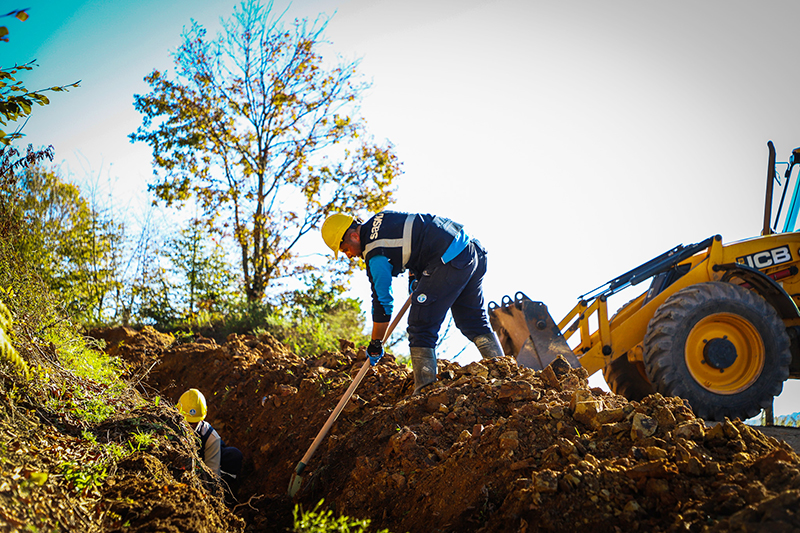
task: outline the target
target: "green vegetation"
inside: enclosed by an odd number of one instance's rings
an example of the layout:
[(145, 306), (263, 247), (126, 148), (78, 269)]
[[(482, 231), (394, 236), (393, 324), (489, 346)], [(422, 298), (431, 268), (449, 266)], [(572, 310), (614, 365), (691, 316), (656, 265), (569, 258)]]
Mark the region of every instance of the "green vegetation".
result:
[(311, 275), (306, 281), (306, 289), (285, 293), (275, 313), (269, 316), (265, 327), (295, 353), (302, 356), (317, 354), (323, 351), (335, 351), (339, 349), (339, 339), (345, 339), (361, 344), (368, 344), (369, 338), (364, 332), (364, 323), (365, 319), (358, 300), (342, 297), (342, 288), (327, 287), (321, 278)]
[[(57, 172), (38, 163), (21, 171), (17, 177), (0, 182), (0, 224), (4, 237), (0, 239), (0, 289), (8, 297), (13, 315), (32, 318), (44, 326), (39, 335), (49, 343), (62, 336), (60, 330), (68, 320), (88, 326), (119, 323), (149, 324), (162, 331), (183, 332), (186, 336), (198, 332), (224, 340), (228, 333), (270, 332), (298, 354), (315, 354), (325, 350), (337, 350), (339, 338), (363, 342), (364, 317), (358, 301), (342, 297), (343, 286), (324, 282), (322, 276), (307, 274), (305, 287), (277, 294), (272, 301), (248, 302), (237, 289), (239, 278), (233, 273), (223, 246), (203, 230), (203, 225), (195, 221), (153, 250), (162, 254), (149, 257), (135, 276), (125, 276), (122, 266), (133, 260), (124, 258), (128, 244), (123, 226), (85, 197), (77, 186), (62, 179)], [(95, 353), (69, 340), (61, 347), (63, 356), (76, 365), (104, 366), (94, 361)], [(42, 299), (38, 304), (31, 304), (33, 292)]]
[[(151, 188), (159, 200), (170, 206), (193, 198), (200, 214), (159, 234), (148, 213), (139, 235), (133, 236), (112, 206), (98, 204), (96, 191), (86, 192), (46, 163), (53, 160), (54, 147), (22, 151), (13, 145), (22, 137), (21, 126), (9, 133), (0, 130), (0, 424), (0, 470), (13, 473), (3, 479), (2, 504), (17, 526), (32, 530), (62, 530), (74, 517), (74, 509), (41, 511), (25, 505), (27, 496), (40, 489), (53, 499), (75, 498), (80, 508), (95, 509), (106, 477), (130, 454), (163, 449), (161, 438), (175, 438), (174, 430), (133, 415), (141, 409), (153, 410), (124, 379), (124, 365), (84, 336), (89, 327), (112, 325), (150, 325), (184, 338), (200, 333), (224, 338), (229, 333), (271, 333), (301, 356), (339, 349), (339, 338), (365, 343), (364, 318), (358, 301), (343, 297), (344, 288), (335, 276), (324, 279), (294, 254), (298, 238), (315, 229), (330, 210), (380, 209), (391, 201), (392, 183), (400, 168), (390, 146), (371, 142), (362, 119), (353, 114), (364, 84), (356, 80), (354, 62), (327, 70), (317, 50), (325, 24), (308, 28), (303, 21), (287, 32), (269, 22), (269, 9), (247, 1), (226, 27), (233, 40), (255, 38), (229, 54), (260, 48), (282, 59), (276, 64), (260, 64), (247, 84), (275, 80), (263, 109), (254, 111), (242, 100), (226, 100), (219, 92), (230, 88), (222, 70), (209, 71), (209, 105), (192, 108), (188, 99), (169, 109), (170, 90), (199, 81), (189, 62), (208, 49), (203, 28), (193, 26), (178, 56), (179, 80), (173, 83), (154, 73), (151, 94), (137, 99), (147, 119), (136, 135), (153, 146), (157, 166), (172, 177), (198, 171), (183, 190), (165, 177)], [(78, 83), (29, 92), (18, 77), (35, 66), (28, 63), (0, 70), (0, 126), (28, 118), (35, 104), (49, 104), (45, 91), (62, 91)], [(309, 528), (338, 523), (334, 531), (363, 531), (365, 521), (329, 520), (329, 514), (305, 513)], [(247, 125), (261, 111), (270, 114), (272, 127), (235, 131), (230, 124)], [(147, 130), (158, 122), (168, 129)], [(0, 40), (6, 40), (7, 28), (2, 26)], [(287, 76), (274, 78), (277, 68)], [(213, 116), (201, 116), (206, 106)], [(212, 67), (199, 60), (197, 68)], [(235, 139), (241, 144), (221, 146)]]
[(7, 332), (11, 332), (12, 319), (7, 307), (0, 302), (0, 360), (4, 360), (16, 366), (19, 371), (26, 377), (30, 376), (27, 363), (21, 358), (10, 342)]
[[(63, 297), (74, 292), (60, 289), (61, 285), (59, 271), (49, 262), (54, 261), (53, 249), (60, 249), (73, 234), (69, 231), (43, 230), (47, 225), (40, 220), (32, 222), (24, 218), (23, 201), (14, 202), (13, 198), (0, 193), (0, 228), (7, 229), (0, 234), (0, 306), (7, 308), (6, 323), (11, 325), (10, 317), (15, 316), (11, 333), (17, 350), (30, 367), (31, 391), (41, 403), (56, 412), (68, 411), (70, 416), (86, 422), (104, 420), (114, 409), (114, 399), (125, 385), (119, 378), (120, 369), (117, 361), (89, 344), (80, 331), (80, 326), (65, 314)], [(70, 189), (70, 198), (79, 206), (75, 190)], [(37, 169), (29, 169), (27, 173), (35, 173)], [(74, 227), (65, 223), (64, 228)], [(48, 183), (58, 184), (57, 180)]]
[(177, 300), (185, 303), (184, 316), (201, 324), (204, 316), (207, 320), (216, 313), (224, 313), (236, 296), (236, 277), (227, 262), (225, 250), (219, 241), (215, 242), (205, 236), (200, 221), (195, 219), (190, 222), (190, 227), (183, 229), (168, 241), (167, 254), (174, 268), (179, 274), (179, 283), (176, 288)]
[(139, 430), (136, 430), (132, 435), (128, 443), (132, 451), (139, 451), (148, 450), (156, 445), (157, 441), (152, 433)]
[[(35, 277), (51, 290), (59, 300), (66, 303), (73, 319), (86, 324), (101, 323), (113, 318), (114, 307), (108, 297), (119, 289), (118, 266), (122, 241), (122, 227), (92, 206), (76, 185), (65, 181), (55, 171), (46, 169), (37, 163), (12, 179), (0, 183), (0, 224), (5, 231), (5, 252), (13, 264), (24, 263), (36, 266)], [(17, 288), (29, 281), (19, 280), (13, 285)]]
[[(294, 519), (293, 531), (296, 533), (365, 533), (368, 531), (373, 531), (370, 526), (371, 522), (369, 519), (355, 519), (344, 516), (334, 517), (332, 510), (320, 510), (324, 500), (320, 500), (312, 511), (304, 511), (300, 505), (295, 506), (293, 513)], [(388, 529), (381, 529), (375, 533), (390, 533)]]
[(96, 492), (99, 487), (108, 475), (107, 469), (107, 465), (103, 463), (85, 464), (79, 464), (75, 462), (65, 462), (60, 465), (59, 469), (61, 474), (73, 491), (79, 493)]
[[(15, 349), (25, 360), (30, 371), (26, 373), (30, 380), (28, 393), (36, 396), (38, 402), (55, 413), (60, 413), (84, 422), (98, 422), (108, 418), (119, 402), (119, 395), (126, 385), (120, 379), (120, 366), (118, 360), (91, 346), (79, 330), (79, 326), (64, 317), (58, 300), (28, 262), (15, 260), (20, 256), (13, 253), (0, 254), (0, 309), (8, 309), (18, 317), (13, 326)], [(0, 251), (10, 249), (6, 239), (0, 238)]]
[[(44, 93), (48, 91), (57, 92), (65, 91), (71, 88), (79, 86), (79, 81), (68, 85), (52, 87), (35, 91), (28, 91), (18, 79), (20, 72), (32, 70), (35, 65), (34, 61), (9, 68), (0, 68), (0, 123), (4, 128), (10, 122), (14, 122), (27, 117), (32, 113), (32, 107), (33, 103), (43, 106), (49, 104), (49, 100)], [(22, 137), (21, 127), (10, 134), (0, 128), (0, 144), (8, 146), (14, 141)], [(6, 27), (0, 26), (0, 40), (2, 40), (2, 31)]]
[[(136, 106), (143, 114), (143, 124), (130, 138), (150, 144), (161, 180), (150, 186), (157, 200), (167, 206), (189, 205), (196, 212), (190, 220), (177, 218), (165, 233), (152, 222), (164, 216), (147, 212), (138, 236), (111, 205), (99, 205), (97, 191), (84, 191), (45, 162), (53, 157), (53, 147), (21, 153), (12, 143), (21, 137), (21, 130), (5, 135), (0, 152), (0, 283), (10, 314), (23, 324), (37, 323), (37, 331), (25, 332), (39, 343), (50, 343), (73, 365), (104, 366), (62, 331), (68, 321), (86, 327), (109, 325), (149, 325), (183, 339), (197, 333), (223, 340), (230, 333), (271, 333), (301, 356), (339, 348), (339, 338), (363, 343), (364, 317), (358, 301), (344, 297), (343, 276), (359, 263), (339, 262), (323, 276), (294, 252), (296, 244), (334, 210), (379, 210), (392, 201), (393, 181), (401, 170), (390, 145), (372, 141), (357, 105), (368, 86), (357, 73), (358, 61), (330, 63), (321, 56), (327, 19), (297, 21), (287, 30), (270, 5), (248, 0), (235, 10), (217, 39), (210, 39), (198, 24), (189, 29), (175, 58), (177, 76), (173, 81), (157, 71), (148, 77), (152, 92), (136, 97)], [(48, 104), (42, 91), (28, 91), (18, 76), (35, 67), (29, 63), (4, 70), (0, 78), (0, 119), (12, 122), (31, 114), (31, 103)], [(103, 417), (103, 412), (71, 393), (85, 407), (82, 417)], [(220, 45), (219, 62), (207, 54)], [(6, 14), (26, 18), (25, 9)], [(37, 304), (28, 296), (34, 292), (41, 296)], [(78, 84), (45, 89), (63, 90)]]

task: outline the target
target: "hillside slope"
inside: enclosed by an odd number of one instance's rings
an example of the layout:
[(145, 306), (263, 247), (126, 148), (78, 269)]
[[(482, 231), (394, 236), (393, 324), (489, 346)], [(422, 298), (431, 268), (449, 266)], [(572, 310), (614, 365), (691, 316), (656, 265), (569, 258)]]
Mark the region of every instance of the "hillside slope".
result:
[(301, 359), (272, 338), (231, 335), (223, 346), (208, 340), (190, 344), (173, 344), (154, 333), (114, 330), (105, 333), (110, 351), (128, 360), (133, 374), (173, 404), (185, 389), (196, 386), (209, 398), (209, 419), (225, 440), (245, 452), (245, 473), (235, 513), (247, 523), (247, 531), (285, 531), (295, 502), (311, 509), (320, 499), (338, 513), (372, 519), (373, 525), (396, 532), (439, 531), (778, 531), (800, 528), (800, 522), (792, 511), (800, 498), (800, 459), (789, 446), (736, 421), (706, 427), (681, 399), (652, 396), (639, 403), (588, 386), (584, 370), (571, 370), (562, 359), (541, 373), (519, 368), (509, 357), (474, 363), (464, 367), (440, 361), (440, 382), (422, 395), (410, 398), (411, 373), (388, 356), (372, 368), (307, 468), (302, 489), (293, 503), (285, 495), (292, 472), (364, 360), (344, 341), (340, 352)]

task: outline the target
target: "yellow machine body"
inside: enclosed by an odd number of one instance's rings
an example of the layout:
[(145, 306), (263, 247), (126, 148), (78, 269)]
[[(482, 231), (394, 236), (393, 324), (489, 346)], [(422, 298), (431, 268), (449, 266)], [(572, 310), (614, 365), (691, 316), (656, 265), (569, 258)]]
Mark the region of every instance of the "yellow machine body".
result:
[[(770, 144), (765, 221), (761, 236), (724, 245), (719, 234), (693, 245), (676, 247), (579, 298), (577, 305), (556, 324), (542, 302), (534, 302), (521, 293), (504, 297), (501, 304), (489, 303), (489, 319), (506, 353), (515, 356), (519, 365), (541, 370), (560, 355), (574, 367), (583, 366), (590, 375), (602, 370), (611, 390), (635, 400), (654, 392), (686, 398), (699, 416), (709, 419), (748, 418), (772, 406), (772, 399), (781, 392), (784, 379), (800, 377), (800, 233), (793, 230), (800, 211), (800, 187), (795, 187), (786, 216), (785, 233), (774, 233), (771, 225), (773, 184), (776, 174), (774, 147)], [(607, 298), (613, 293), (651, 278), (650, 288), (609, 317)], [(788, 164), (781, 207), (793, 166), (800, 163), (800, 148), (795, 149)], [(780, 206), (774, 224), (780, 219)]]
[[(786, 294), (771, 292), (761, 295), (777, 309), (784, 309), (783, 318), (787, 326), (800, 326), (800, 315), (797, 310), (800, 299), (800, 233), (768, 235), (724, 245), (720, 237), (716, 235), (707, 252), (699, 254), (680, 264), (690, 266), (690, 270), (668, 288), (642, 305), (648, 295), (648, 290), (622, 309), (609, 321), (605, 298), (597, 298), (592, 302), (580, 301), (557, 325), (562, 332), (568, 340), (576, 331), (580, 333), (580, 343), (573, 349), (580, 363), (591, 375), (601, 369), (614, 358), (627, 353), (630, 361), (642, 360), (642, 349), (637, 347), (643, 340), (649, 323), (658, 307), (670, 296), (682, 288), (698, 283), (710, 281), (721, 281), (728, 275), (731, 283), (746, 284), (741, 278), (730, 278), (731, 269), (720, 268), (720, 265), (746, 265), (750, 261), (765, 265), (761, 271), (766, 276), (777, 277)], [(590, 320), (597, 320), (594, 332), (590, 334)]]

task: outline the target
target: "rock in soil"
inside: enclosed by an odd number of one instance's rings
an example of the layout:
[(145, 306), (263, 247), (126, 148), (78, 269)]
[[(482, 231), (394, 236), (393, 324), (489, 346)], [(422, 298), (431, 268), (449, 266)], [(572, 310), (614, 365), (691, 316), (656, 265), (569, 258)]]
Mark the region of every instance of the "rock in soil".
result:
[(286, 495), (291, 474), (365, 360), (345, 341), (340, 351), (300, 359), (270, 336), (230, 336), (225, 343), (165, 344), (163, 338), (131, 339), (121, 348), (109, 341), (109, 348), (131, 363), (131, 371), (173, 404), (188, 387), (201, 389), (209, 401), (208, 419), (225, 441), (245, 452), (245, 471), (235, 513), (247, 522), (246, 531), (287, 531), (295, 503), (308, 510), (321, 500), (338, 515), (372, 519), (372, 526), (396, 532), (409, 532), (670, 531), (788, 531), (800, 529), (800, 515), (796, 514), (800, 497), (800, 458), (790, 446), (734, 420), (707, 427), (682, 399), (652, 395), (637, 403), (588, 385), (586, 372), (560, 363), (538, 373), (518, 366), (508, 356), (461, 366), (440, 360), (438, 382), (413, 398), (411, 372), (388, 355), (372, 368), (304, 471), (301, 490), (293, 502)]

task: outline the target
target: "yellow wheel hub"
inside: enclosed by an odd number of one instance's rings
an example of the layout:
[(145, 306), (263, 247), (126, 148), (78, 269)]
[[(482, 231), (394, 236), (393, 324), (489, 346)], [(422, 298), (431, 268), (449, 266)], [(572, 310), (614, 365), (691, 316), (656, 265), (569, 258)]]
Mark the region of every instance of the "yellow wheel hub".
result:
[(765, 351), (764, 344), (758, 332), (751, 322), (738, 315), (727, 313), (717, 313), (703, 318), (693, 327), (688, 336), (685, 347), (685, 360), (689, 371), (695, 380), (704, 388), (714, 393), (726, 395), (736, 394), (746, 389), (761, 375), (765, 362)]

